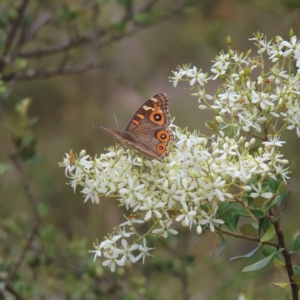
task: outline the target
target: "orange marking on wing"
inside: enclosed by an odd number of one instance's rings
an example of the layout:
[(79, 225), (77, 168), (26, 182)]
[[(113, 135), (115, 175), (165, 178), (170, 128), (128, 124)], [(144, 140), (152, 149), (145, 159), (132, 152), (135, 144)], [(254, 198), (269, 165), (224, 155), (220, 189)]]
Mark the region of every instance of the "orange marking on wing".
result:
[(161, 143), (157, 145), (157, 150), (160, 156), (163, 152), (167, 151), (166, 150), (166, 144), (162, 143)]
[(156, 110), (154, 111), (150, 114), (149, 118), (151, 122), (161, 126), (165, 124), (165, 116), (160, 110)]
[(163, 142), (167, 142), (166, 143), (170, 141), (170, 136), (169, 132), (165, 130), (162, 130), (156, 133), (156, 138)]
[(139, 125), (140, 123), (140, 122), (136, 120), (132, 120), (132, 123), (136, 125)]
[(142, 114), (138, 114), (136, 116), (140, 119), (142, 120), (146, 117)]

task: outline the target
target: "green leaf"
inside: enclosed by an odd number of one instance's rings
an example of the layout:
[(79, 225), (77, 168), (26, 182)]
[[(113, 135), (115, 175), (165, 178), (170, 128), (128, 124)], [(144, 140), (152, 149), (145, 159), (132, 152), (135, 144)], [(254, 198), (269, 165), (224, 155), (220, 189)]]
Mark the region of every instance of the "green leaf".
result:
[(278, 190), (279, 194), (281, 194), (287, 190), (287, 185), (283, 180), (279, 185)]
[(240, 217), (235, 212), (231, 211), (229, 211), (227, 215), (225, 220), (225, 224), (231, 231), (236, 232), (237, 223), (238, 223)]
[(287, 196), (288, 190), (285, 190), (285, 191), (281, 193), (281, 194), (277, 196), (267, 205), (265, 209), (268, 210), (276, 205), (279, 205), (285, 198)]
[(3, 175), (6, 171), (10, 169), (12, 167), (8, 164), (2, 163), (0, 163), (0, 175)]
[(245, 224), (240, 227), (240, 230), (244, 235), (254, 237), (256, 238), (257, 237), (257, 233), (256, 229), (251, 225), (249, 224)]
[(133, 0), (117, 0), (118, 3), (123, 7), (129, 9), (127, 8), (132, 8), (133, 2)]
[(235, 203), (230, 206), (231, 210), (237, 214), (237, 215), (242, 216), (249, 217), (250, 215), (247, 211), (242, 205), (238, 203)]
[(38, 206), (38, 210), (41, 216), (45, 216), (49, 210), (49, 206), (46, 204), (42, 202), (42, 204), (41, 202)]
[(269, 256), (253, 264), (246, 267), (241, 271), (244, 272), (249, 272), (256, 271), (260, 270), (264, 268), (271, 262), (274, 257), (276, 253), (276, 251)]
[(292, 247), (292, 251), (294, 251), (294, 252), (299, 250), (300, 248), (300, 233), (298, 233), (295, 238), (294, 238)]
[(218, 126), (215, 121), (207, 121), (206, 123), (205, 121), (205, 126), (209, 128), (214, 132), (217, 132), (218, 130)]
[(300, 274), (300, 266), (295, 265), (293, 268), (294, 274)]
[(259, 234), (262, 232), (260, 231), (267, 232), (270, 226), (271, 226), (271, 222), (267, 219), (265, 218), (263, 218), (258, 221), (260, 221), (259, 224)]
[(262, 209), (250, 207), (251, 214), (252, 212), (253, 214), (253, 215), (259, 219), (264, 218), (265, 214), (264, 211), (260, 210)]
[(278, 189), (278, 187), (280, 183), (281, 182), (270, 177), (267, 180), (268, 185), (270, 189), (271, 190), (264, 190), (266, 191), (270, 191), (274, 193), (276, 193)]
[(266, 199), (260, 196), (259, 195), (256, 199), (255, 197), (251, 203), (251, 205), (255, 206), (259, 208), (262, 208), (263, 203), (267, 200)]
[(230, 261), (238, 260), (240, 259), (249, 258), (253, 256), (261, 247), (262, 245), (260, 244), (259, 246), (247, 254), (246, 254), (242, 256), (237, 256), (230, 259)]
[(286, 264), (282, 256), (277, 254), (276, 254), (274, 258), (273, 263), (277, 266), (282, 267), (286, 265)]
[(300, 274), (295, 274), (291, 277), (299, 286), (300, 282)]
[(226, 212), (229, 210), (229, 203), (224, 201), (225, 202), (221, 202), (218, 209), (217, 213), (216, 218), (221, 218), (224, 214)]
[(288, 283), (271, 283), (270, 285), (281, 288), (282, 289), (287, 288), (285, 287), (290, 286), (290, 282), (286, 282)]
[(271, 221), (273, 224), (277, 222), (280, 218), (283, 213), (282, 211), (278, 216), (272, 218)]
[(275, 233), (275, 229), (273, 225), (271, 225), (260, 240), (261, 240), (261, 242), (269, 241), (270, 240), (274, 237)]
[(273, 246), (265, 244), (264, 244), (261, 249), (262, 254), (266, 257), (277, 251), (277, 248)]
[(221, 237), (221, 245), (219, 249), (218, 248), (217, 257), (218, 257), (220, 256), (227, 244), (225, 239), (222, 235)]

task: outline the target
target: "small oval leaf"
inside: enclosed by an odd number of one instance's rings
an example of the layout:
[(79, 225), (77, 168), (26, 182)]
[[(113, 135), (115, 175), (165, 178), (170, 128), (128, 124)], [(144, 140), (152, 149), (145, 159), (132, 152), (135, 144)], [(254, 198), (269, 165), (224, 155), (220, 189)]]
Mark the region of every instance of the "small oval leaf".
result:
[(274, 253), (267, 257), (253, 264), (246, 267), (241, 271), (244, 272), (250, 272), (260, 270), (264, 268), (271, 262), (274, 257), (276, 253), (275, 251)]
[(283, 181), (282, 181), (279, 186), (278, 189), (279, 194), (282, 194), (285, 190), (286, 192), (287, 186), (287, 184)]
[(230, 259), (230, 261), (238, 260), (240, 259), (249, 258), (253, 256), (261, 247), (261, 245), (259, 245), (259, 246), (247, 254), (246, 254), (242, 256), (237, 256)]
[(235, 203), (233, 204), (229, 207), (233, 210), (232, 211), (241, 216), (249, 217), (250, 215), (247, 211), (242, 205), (238, 203)]
[(256, 229), (251, 225), (249, 224), (245, 224), (240, 227), (240, 230), (244, 235), (249, 236), (256, 238), (257, 238), (257, 233)]
[(227, 242), (226, 244), (226, 241), (222, 235), (221, 237), (221, 245), (219, 249), (218, 248), (217, 257), (219, 257), (220, 256), (226, 246)]
[(290, 283), (271, 283), (270, 285), (281, 288), (282, 289), (283, 289), (290, 285)]
[(231, 231), (236, 232), (236, 227), (239, 220), (239, 215), (238, 215), (234, 212), (233, 211), (229, 211), (227, 215), (225, 220), (225, 224)]
[(293, 274), (291, 278), (299, 285), (300, 283), (300, 274), (294, 274), (294, 276)]
[(261, 242), (269, 241), (270, 240), (274, 237), (275, 233), (275, 230), (273, 225), (271, 225), (265, 233), (261, 239)]
[(292, 251), (296, 251), (300, 249), (300, 233), (298, 233), (294, 239), (293, 242)]

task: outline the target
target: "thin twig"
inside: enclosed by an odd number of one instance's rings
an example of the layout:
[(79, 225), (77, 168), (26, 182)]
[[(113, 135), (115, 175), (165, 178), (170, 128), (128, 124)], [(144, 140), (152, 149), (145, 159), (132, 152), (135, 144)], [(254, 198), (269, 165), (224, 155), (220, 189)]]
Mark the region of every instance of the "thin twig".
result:
[(90, 62), (79, 65), (61, 68), (61, 66), (53, 70), (38, 71), (38, 72), (28, 75), (20, 75), (15, 73), (4, 76), (2, 78), (3, 81), (9, 81), (13, 79), (16, 80), (32, 80), (44, 78), (47, 78), (55, 76), (68, 75), (86, 72), (92, 70), (101, 68), (105, 66), (106, 64), (98, 62)]
[(26, 41), (33, 37), (39, 29), (43, 26), (51, 19), (52, 15), (53, 14), (48, 11), (44, 13), (40, 19), (39, 19), (30, 27), (25, 36), (25, 40), (23, 41)]
[(19, 295), (13, 288), (11, 284), (7, 283), (6, 282), (5, 288), (8, 292), (14, 296), (14, 299), (19, 300), (24, 300), (24, 298)]
[(3, 54), (4, 57), (9, 51), (14, 39), (22, 20), (24, 13), (29, 2), (29, 0), (22, 0), (22, 2), (18, 9), (17, 10), (17, 15), (16, 19), (15, 19), (10, 32), (8, 33), (7, 37)]
[(10, 270), (6, 278), (6, 282), (10, 282), (9, 281), (13, 275), (14, 275), (21, 265), (26, 255), (28, 250), (30, 249), (34, 239), (38, 231), (38, 229), (40, 224), (38, 221), (38, 223), (36, 222), (32, 230), (30, 235), (27, 240), (26, 244), (22, 250), (22, 251), (19, 257)]
[[(289, 279), (292, 292), (292, 299), (294, 300), (298, 300), (299, 298), (298, 294), (299, 288), (299, 287), (296, 282), (291, 278), (294, 274), (291, 258), (291, 254), (288, 251), (285, 244), (284, 235), (282, 231), (280, 222), (279, 220), (274, 223), (274, 226), (278, 240), (280, 247), (284, 249), (282, 252), (285, 261), (285, 265)], [(272, 211), (271, 210), (269, 215), (274, 216)]]
[(32, 209), (35, 220), (35, 223), (27, 240), (26, 244), (22, 250), (22, 251), (19, 257), (15, 263), (10, 270), (9, 274), (8, 275), (5, 280), (8, 283), (11, 278), (17, 271), (21, 265), (28, 251), (31, 247), (32, 244), (35, 237), (38, 232), (38, 229), (41, 222), (41, 218), (40, 215), (38, 211), (37, 203), (30, 188), (29, 184), (22, 168), (22, 164), (20, 158), (14, 156), (13, 161), (19, 173), (23, 183), (23, 187)]
[(233, 237), (247, 240), (263, 244), (265, 244), (276, 247), (278, 249), (282, 246), (274, 242), (268, 241), (261, 242), (259, 238), (255, 238), (250, 236), (247, 236), (242, 234), (231, 232), (226, 230), (220, 229), (216, 227), (215, 229), (221, 234), (225, 234)]

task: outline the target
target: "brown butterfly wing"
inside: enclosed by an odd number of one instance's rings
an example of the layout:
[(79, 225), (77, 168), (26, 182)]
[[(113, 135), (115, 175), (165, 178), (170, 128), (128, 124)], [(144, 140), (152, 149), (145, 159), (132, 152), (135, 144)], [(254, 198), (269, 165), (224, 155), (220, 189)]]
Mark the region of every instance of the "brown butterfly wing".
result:
[(160, 93), (155, 95), (146, 101), (134, 114), (128, 123), (127, 127), (126, 127), (125, 131), (129, 131), (135, 133), (142, 131), (146, 131), (154, 128), (154, 124), (157, 127), (167, 127), (170, 125), (171, 121), (170, 115), (168, 107), (169, 100), (165, 93)]
[(171, 120), (168, 108), (168, 97), (163, 93), (159, 93), (146, 101), (136, 112), (129, 121), (125, 131), (119, 131), (110, 129), (104, 126), (100, 126), (113, 135), (132, 148), (141, 152), (147, 156), (158, 159), (158, 160), (162, 161), (164, 157), (168, 155), (169, 149), (169, 144), (174, 140), (174, 136), (172, 132), (168, 127), (171, 122)]
[(161, 161), (168, 153), (168, 145), (174, 140), (174, 136), (172, 132), (168, 127), (171, 122), (170, 114), (168, 108), (169, 101), (165, 93), (159, 93), (147, 100), (135, 113), (130, 120), (123, 135), (129, 136), (128, 133), (133, 134), (135, 139), (134, 146), (145, 152), (151, 153), (153, 157), (159, 158)]

